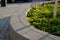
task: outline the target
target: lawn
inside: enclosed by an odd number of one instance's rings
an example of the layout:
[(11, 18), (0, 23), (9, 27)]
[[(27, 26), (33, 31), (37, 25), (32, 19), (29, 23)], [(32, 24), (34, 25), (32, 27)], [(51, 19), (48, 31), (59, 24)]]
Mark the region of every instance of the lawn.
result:
[(40, 6), (32, 7), (27, 13), (27, 17), (26, 18), (31, 25), (40, 30), (42, 30), (51, 34), (55, 35), (60, 36), (60, 2), (58, 5), (57, 14), (56, 18), (53, 18), (54, 5), (55, 4), (44, 4)]

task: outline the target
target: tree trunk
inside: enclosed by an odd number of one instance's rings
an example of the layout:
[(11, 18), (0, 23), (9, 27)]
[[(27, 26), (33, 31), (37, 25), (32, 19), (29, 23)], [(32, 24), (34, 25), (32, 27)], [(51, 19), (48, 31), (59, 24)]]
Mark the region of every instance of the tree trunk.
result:
[(1, 7), (5, 7), (6, 5), (6, 4), (5, 0), (1, 0)]
[(53, 17), (55, 18), (57, 13), (58, 1), (59, 0), (55, 0), (54, 10)]

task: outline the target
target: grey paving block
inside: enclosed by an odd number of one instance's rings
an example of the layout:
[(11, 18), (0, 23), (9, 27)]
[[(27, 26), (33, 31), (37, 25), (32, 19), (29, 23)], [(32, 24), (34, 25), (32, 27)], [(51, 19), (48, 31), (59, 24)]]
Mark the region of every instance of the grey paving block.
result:
[(60, 36), (50, 35), (49, 38), (51, 38), (55, 40), (60, 40)]
[(31, 40), (38, 40), (40, 38), (44, 36), (45, 35), (40, 35), (40, 34), (33, 31), (29, 31), (31, 32), (27, 32), (27, 33), (23, 35), (25, 36)]
[(27, 33), (31, 31), (29, 27), (23, 27), (25, 28), (20, 29), (22, 28), (16, 30), (17, 33), (22, 34), (22, 35)]

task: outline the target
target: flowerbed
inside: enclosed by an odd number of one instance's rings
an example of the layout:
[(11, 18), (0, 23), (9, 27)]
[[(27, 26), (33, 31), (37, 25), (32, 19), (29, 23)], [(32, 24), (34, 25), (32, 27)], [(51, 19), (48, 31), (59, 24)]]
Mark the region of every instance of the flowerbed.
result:
[(44, 4), (40, 6), (32, 7), (27, 13), (27, 18), (26, 18), (30, 24), (34, 26), (36, 28), (40, 30), (42, 30), (54, 35), (60, 36), (60, 3), (58, 4), (57, 17), (55, 18), (53, 18), (53, 14), (54, 4)]

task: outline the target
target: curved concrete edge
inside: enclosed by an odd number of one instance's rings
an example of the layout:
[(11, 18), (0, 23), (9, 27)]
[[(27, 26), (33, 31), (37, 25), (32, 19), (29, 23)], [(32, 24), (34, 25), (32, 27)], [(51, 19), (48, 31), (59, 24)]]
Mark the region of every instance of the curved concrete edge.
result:
[[(29, 24), (27, 24), (25, 25), (25, 23), (24, 23), (24, 25), (23, 25), (23, 20), (24, 20), (22, 16), (19, 16), (19, 17), (18, 16), (13, 16), (11, 17), (10, 24), (11, 24), (11, 27), (10, 27), (10, 38), (11, 40), (31, 40), (27, 37), (22, 34), (23, 32), (22, 31), (20, 33), (18, 31), (16, 31), (16, 28), (18, 28), (19, 29), (21, 25), (21, 28), (26, 28), (24, 26), (26, 26), (26, 25), (29, 26)], [(18, 18), (21, 17), (21, 19), (20, 20)], [(17, 22), (17, 25), (15, 25), (15, 23)], [(20, 23), (20, 20), (21, 20), (22, 23)], [(24, 17), (26, 16), (24, 16), (25, 14), (23, 14)], [(14, 21), (14, 24), (13, 21)], [(22, 29), (25, 30), (25, 29)], [(20, 25), (18, 26), (18, 25)], [(15, 20), (14, 20), (15, 19)], [(22, 19), (22, 20), (21, 19)], [(17, 20), (17, 21), (16, 20)], [(16, 22), (15, 21), (16, 21)], [(26, 21), (25, 22), (26, 22)], [(19, 24), (18, 23), (19, 23)]]
[[(29, 10), (27, 10), (25, 15), (27, 19), (27, 14), (30, 10), (31, 8), (31, 7), (27, 9)], [(26, 18), (26, 20), (29, 24), (30, 26), (30, 24), (27, 20)]]
[(10, 40), (29, 40), (29, 39), (15, 32), (11, 26), (10, 28)]
[[(27, 37), (22, 35), (21, 32), (19, 34), (18, 31), (15, 30), (15, 27), (20, 28), (16, 25), (13, 26), (14, 23), (9, 23), (11, 24), (10, 31), (10, 40), (29, 40), (29, 38), (27, 38)], [(19, 25), (19, 24), (18, 23), (18, 25)], [(23, 27), (23, 26), (22, 25), (22, 27)]]
[(26, 16), (27, 14), (30, 10), (32, 8), (29, 8), (26, 13)]

